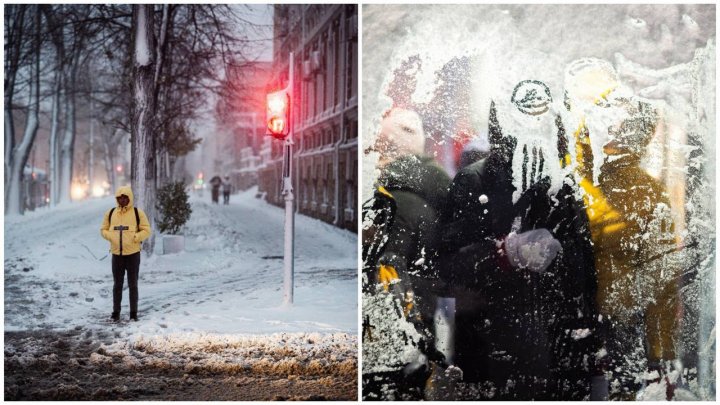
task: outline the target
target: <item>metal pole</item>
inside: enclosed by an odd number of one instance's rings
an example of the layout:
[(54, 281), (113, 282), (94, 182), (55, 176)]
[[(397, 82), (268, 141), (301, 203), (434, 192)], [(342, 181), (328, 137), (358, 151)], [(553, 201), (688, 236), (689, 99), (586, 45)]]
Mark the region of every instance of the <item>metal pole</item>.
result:
[(93, 191), (94, 165), (94, 108), (92, 88), (92, 84), (90, 81), (90, 126), (89, 155), (88, 176), (89, 194), (92, 196)]
[(294, 298), (294, 211), (293, 207), (294, 201), (294, 197), (292, 183), (292, 156), (293, 134), (293, 126), (292, 112), (294, 107), (293, 78), (294, 52), (290, 52), (289, 59), (289, 75), (288, 92), (290, 96), (290, 108), (288, 112), (288, 116), (289, 134), (285, 141), (284, 165), (283, 176), (283, 191), (285, 206), (284, 254), (284, 304), (293, 304)]

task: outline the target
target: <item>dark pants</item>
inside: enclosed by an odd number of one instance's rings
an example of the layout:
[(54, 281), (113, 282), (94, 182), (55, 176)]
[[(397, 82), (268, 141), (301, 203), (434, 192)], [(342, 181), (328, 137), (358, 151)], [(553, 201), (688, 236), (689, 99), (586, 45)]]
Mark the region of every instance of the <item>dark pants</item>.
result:
[(230, 192), (231, 191), (223, 191), (223, 194), (224, 204), (229, 204)]
[(112, 269), (114, 282), (113, 289), (113, 313), (120, 313), (123, 286), (126, 270), (127, 274), (129, 288), (130, 310), (131, 313), (137, 313), (138, 297), (138, 283), (140, 260), (140, 251), (134, 254), (125, 256), (116, 255), (112, 255)]
[(642, 387), (643, 379), (639, 377), (647, 370), (648, 364), (646, 351), (647, 341), (644, 332), (645, 319), (639, 314), (627, 320), (619, 321), (610, 321), (609, 328), (607, 332), (606, 347), (609, 358), (609, 369), (611, 373), (610, 382), (619, 382), (619, 387), (610, 393), (610, 400), (635, 400), (635, 396)]

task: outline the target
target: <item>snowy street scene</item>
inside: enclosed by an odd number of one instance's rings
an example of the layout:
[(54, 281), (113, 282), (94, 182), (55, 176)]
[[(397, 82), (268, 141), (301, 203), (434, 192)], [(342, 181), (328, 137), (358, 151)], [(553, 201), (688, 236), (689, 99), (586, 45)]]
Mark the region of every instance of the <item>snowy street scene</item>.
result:
[(4, 400), (180, 400), (189, 401), (312, 400), (355, 401), (358, 397), (358, 7), (354, 4), (8, 4), (4, 7)]
[[(188, 399), (352, 399), (356, 395), (357, 345), (357, 304), (356, 235), (304, 216), (297, 217), (296, 274), (295, 305), (283, 307), (282, 286), (282, 210), (256, 198), (254, 188), (240, 194), (228, 206), (213, 206), (207, 198), (192, 199), (193, 214), (186, 227), (186, 251), (142, 258), (139, 282), (139, 322), (128, 322), (126, 294), (119, 324), (108, 321), (112, 304), (112, 281), (107, 244), (99, 235), (99, 223), (113, 199), (99, 199), (36, 212), (23, 217), (5, 217), (5, 399)], [(138, 386), (138, 377), (146, 380)]]

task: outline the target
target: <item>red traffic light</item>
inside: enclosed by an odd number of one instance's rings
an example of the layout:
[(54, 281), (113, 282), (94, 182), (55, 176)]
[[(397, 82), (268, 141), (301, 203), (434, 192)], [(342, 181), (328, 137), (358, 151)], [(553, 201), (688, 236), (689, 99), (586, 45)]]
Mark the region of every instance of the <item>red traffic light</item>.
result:
[(286, 90), (281, 90), (267, 95), (267, 110), (266, 115), (267, 123), (267, 127), (269, 134), (279, 139), (283, 139), (287, 137), (289, 133), (289, 120), (290, 98)]

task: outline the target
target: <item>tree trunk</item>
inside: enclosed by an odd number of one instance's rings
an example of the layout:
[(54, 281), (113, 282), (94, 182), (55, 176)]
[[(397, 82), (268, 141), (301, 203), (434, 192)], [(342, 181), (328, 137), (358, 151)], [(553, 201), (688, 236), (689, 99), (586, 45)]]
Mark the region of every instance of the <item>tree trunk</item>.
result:
[[(170, 157), (170, 167), (171, 179), (174, 181), (185, 181), (185, 172), (184, 168), (185, 156), (179, 157)], [(190, 187), (194, 186), (192, 182), (195, 179), (191, 179)]]
[[(156, 182), (156, 158), (154, 137), (152, 132), (154, 127), (155, 105), (154, 101), (155, 87), (154, 79), (155, 71), (155, 46), (153, 5), (143, 4), (135, 4), (133, 8), (132, 24), (133, 92), (131, 131), (132, 135), (131, 172), (132, 186), (135, 196), (135, 205), (145, 211), (151, 224), (154, 229)], [(152, 254), (154, 247), (154, 234), (143, 246), (147, 254)]]
[(5, 170), (4, 182), (5, 190), (5, 206), (7, 210), (12, 171), (13, 152), (15, 147), (15, 134), (14, 121), (12, 113), (12, 105), (14, 100), (16, 80), (21, 58), (24, 29), (25, 13), (27, 9), (28, 5), (7, 5), (5, 11), (6, 38), (5, 57), (5, 72), (4, 83), (5, 87), (4, 98), (4, 132), (5, 142), (4, 146), (5, 150), (4, 158)]
[(10, 172), (11, 174), (12, 153), (14, 146), (14, 141), (15, 135), (13, 118), (11, 109), (12, 97), (7, 94), (12, 91), (6, 87), (4, 110), (4, 114), (5, 156), (5, 203), (7, 208), (9, 190), (9, 186), (11, 177)]
[(62, 18), (62, 5), (59, 10), (51, 5), (45, 4), (40, 6), (45, 17), (47, 32), (55, 50), (55, 71), (52, 96), (51, 128), (49, 140), (49, 147), (48, 151), (49, 159), (48, 177), (49, 185), (49, 204), (51, 207), (57, 205), (59, 201), (59, 170), (58, 166), (59, 158), (59, 153), (58, 146), (60, 138), (61, 106), (64, 105), (63, 94), (63, 83), (65, 67), (65, 41)]
[(40, 63), (40, 16), (39, 7), (36, 6), (34, 18), (34, 39), (33, 60), (31, 70), (28, 111), (25, 131), (21, 142), (12, 152), (12, 159), (9, 183), (8, 203), (6, 207), (7, 214), (22, 214), (24, 210), (23, 197), (21, 190), (23, 179), (24, 166), (26, 164), (38, 130)]
[(78, 58), (75, 56), (65, 81), (65, 132), (60, 153), (60, 162), (61, 166), (59, 186), (59, 199), (60, 203), (66, 203), (71, 201), (72, 178), (73, 172), (74, 144), (76, 128), (75, 87)]
[(112, 193), (117, 189), (115, 169), (115, 156), (116, 142), (113, 141), (118, 130), (115, 130), (113, 133), (108, 135), (103, 132), (104, 157), (105, 166), (107, 177), (109, 181)]
[[(170, 66), (165, 63), (169, 41), (168, 40), (169, 33), (172, 25), (171, 5), (162, 5), (162, 18), (160, 26), (160, 34), (156, 48), (155, 71), (153, 81), (154, 88), (153, 95), (153, 101), (156, 107), (163, 104), (167, 109), (167, 93), (170, 89), (170, 86), (162, 86), (161, 79), (163, 69), (169, 70)], [(166, 184), (168, 176), (165, 149), (166, 151), (165, 139), (167, 139), (167, 135), (169, 123), (162, 115), (164, 111), (160, 108), (156, 108), (156, 116), (164, 122), (160, 136), (156, 136), (156, 155), (158, 156), (157, 167), (157, 183), (161, 185)], [(164, 88), (163, 94), (164, 98), (161, 97), (161, 92)]]
[(166, 175), (165, 170), (165, 157), (161, 147), (160, 147), (157, 154), (157, 162), (156, 173), (158, 184), (162, 185), (165, 184), (166, 178), (165, 180)]
[(49, 168), (48, 179), (50, 183), (50, 206), (56, 206), (59, 200), (58, 175), (58, 135), (60, 123), (60, 102), (62, 87), (62, 74), (63, 68), (61, 62), (59, 62), (55, 74), (55, 87), (52, 99), (52, 106), (51, 129), (49, 144)]

